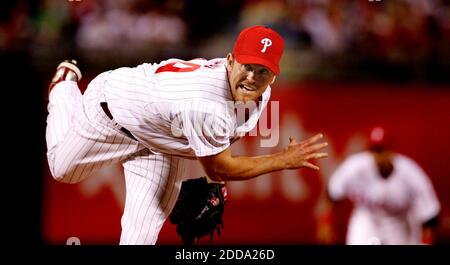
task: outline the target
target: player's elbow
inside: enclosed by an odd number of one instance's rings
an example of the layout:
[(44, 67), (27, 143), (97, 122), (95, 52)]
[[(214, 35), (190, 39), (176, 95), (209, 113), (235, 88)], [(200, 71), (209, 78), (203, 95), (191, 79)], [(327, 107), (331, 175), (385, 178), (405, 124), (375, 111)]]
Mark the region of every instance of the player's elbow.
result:
[(226, 176), (225, 178), (224, 176), (214, 172), (208, 174), (208, 178), (213, 181), (219, 182), (224, 181), (226, 180)]
[(215, 166), (211, 165), (205, 166), (203, 164), (203, 167), (208, 178), (213, 181), (223, 181), (223, 174), (220, 173)]
[(208, 176), (215, 181), (224, 181), (241, 180), (249, 178), (247, 175), (249, 175), (246, 168), (250, 167), (239, 160), (231, 156), (231, 152), (229, 148), (218, 154), (205, 157), (198, 157), (199, 160)]
[(232, 180), (233, 176), (231, 171), (226, 169), (221, 165), (218, 163), (211, 163), (213, 164), (208, 164), (208, 166), (204, 166), (205, 171), (208, 177), (213, 181), (219, 181), (217, 182)]
[(207, 172), (209, 178), (214, 181), (220, 182), (225, 181), (232, 181), (245, 179), (247, 178), (245, 174), (238, 170), (233, 170), (233, 168), (222, 167), (219, 165), (216, 167), (211, 167), (205, 171)]

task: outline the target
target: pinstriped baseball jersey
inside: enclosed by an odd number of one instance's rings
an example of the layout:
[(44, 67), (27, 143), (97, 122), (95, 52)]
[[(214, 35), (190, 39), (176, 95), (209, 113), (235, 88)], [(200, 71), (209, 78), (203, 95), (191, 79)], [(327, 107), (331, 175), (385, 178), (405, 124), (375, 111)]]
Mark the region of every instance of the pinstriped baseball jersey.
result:
[(103, 89), (107, 103), (117, 123), (126, 128), (144, 145), (155, 153), (163, 153), (185, 157), (206, 156), (217, 154), (227, 148), (230, 144), (230, 139), (240, 136), (254, 128), (270, 97), (270, 85), (263, 94), (261, 102), (256, 108), (250, 108), (250, 118), (245, 122), (236, 119), (233, 102), (228, 81), (225, 57), (211, 60), (195, 59), (187, 62), (176, 59), (172, 59), (156, 64), (143, 64), (133, 68), (120, 68), (110, 72), (105, 76)]

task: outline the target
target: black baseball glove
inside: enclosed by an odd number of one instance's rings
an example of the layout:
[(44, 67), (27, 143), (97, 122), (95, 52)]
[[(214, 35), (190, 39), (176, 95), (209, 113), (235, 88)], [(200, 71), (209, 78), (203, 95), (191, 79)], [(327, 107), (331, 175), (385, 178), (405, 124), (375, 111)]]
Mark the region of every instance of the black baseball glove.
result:
[(183, 182), (177, 201), (169, 217), (170, 222), (176, 225), (176, 230), (185, 245), (192, 245), (200, 238), (206, 235), (210, 235), (210, 243), (216, 230), (220, 237), (220, 229), (223, 228), (223, 220), (224, 206), (227, 199), (227, 191), (224, 183), (209, 183), (205, 177), (200, 178), (187, 180)]

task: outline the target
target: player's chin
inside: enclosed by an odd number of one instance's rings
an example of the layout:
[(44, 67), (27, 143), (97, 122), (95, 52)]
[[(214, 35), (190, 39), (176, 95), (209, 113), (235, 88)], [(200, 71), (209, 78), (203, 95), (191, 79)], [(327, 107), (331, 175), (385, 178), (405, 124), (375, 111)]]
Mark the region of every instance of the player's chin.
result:
[(236, 102), (247, 103), (252, 101), (256, 101), (260, 96), (260, 92), (259, 94), (257, 91), (243, 91), (240, 89), (239, 88), (236, 92), (237, 96), (236, 95), (235, 100)]

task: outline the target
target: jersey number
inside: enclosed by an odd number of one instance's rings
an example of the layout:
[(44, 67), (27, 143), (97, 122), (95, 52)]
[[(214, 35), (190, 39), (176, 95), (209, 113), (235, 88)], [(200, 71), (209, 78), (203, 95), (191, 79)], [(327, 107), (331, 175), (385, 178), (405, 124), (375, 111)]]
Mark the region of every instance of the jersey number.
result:
[(167, 72), (191, 72), (196, 70), (200, 68), (200, 65), (188, 62), (182, 61), (178, 61), (180, 62), (172, 62), (165, 65), (159, 67), (155, 72), (156, 75), (156, 73)]

